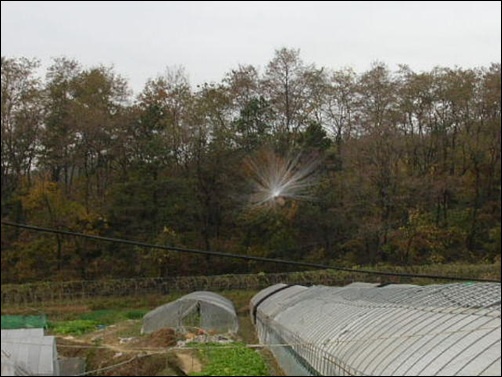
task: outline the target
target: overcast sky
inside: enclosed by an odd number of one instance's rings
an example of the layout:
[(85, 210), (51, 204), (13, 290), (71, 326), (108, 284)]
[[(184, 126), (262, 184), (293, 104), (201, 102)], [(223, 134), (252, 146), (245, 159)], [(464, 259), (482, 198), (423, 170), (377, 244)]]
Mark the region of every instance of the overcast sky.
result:
[(472, 68), (501, 61), (501, 1), (435, 1), (429, 2), (391, 1), (387, 2), (345, 1), (330, 2), (300, 1), (233, 2), (163, 1), (86, 2), (74, 1), (1, 1), (1, 56), (38, 58), (47, 66), (53, 57), (65, 56), (77, 60), (86, 67), (98, 65), (114, 66), (115, 71), (127, 79), (136, 93), (142, 88), (146, 80), (164, 72), (166, 67), (184, 66), (193, 85), (221, 80), (227, 72), (241, 64), (251, 64), (262, 70), (273, 57), (275, 50), (283, 47), (299, 49), (304, 62), (334, 68), (351, 67), (360, 73), (368, 70), (375, 60), (383, 61), (393, 70), (400, 64), (407, 64), (415, 71), (429, 70), (435, 66)]

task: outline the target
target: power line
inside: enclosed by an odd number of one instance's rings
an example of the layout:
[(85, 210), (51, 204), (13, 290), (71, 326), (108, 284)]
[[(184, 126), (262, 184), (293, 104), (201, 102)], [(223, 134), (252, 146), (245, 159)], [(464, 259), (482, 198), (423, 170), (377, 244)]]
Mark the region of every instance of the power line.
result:
[(416, 274), (392, 272), (380, 271), (372, 271), (339, 267), (328, 265), (315, 263), (294, 261), (288, 260), (245, 255), (213, 251), (158, 245), (137, 241), (108, 237), (92, 235), (62, 230), (53, 229), (5, 221), (1, 221), (2, 225), (25, 229), (40, 232), (85, 238), (100, 241), (124, 244), (148, 248), (158, 249), (183, 253), (187, 253), (237, 259), (257, 261), (263, 262), (314, 268), (323, 269), (327, 269), (355, 273), (369, 274), (383, 276), (392, 276), (422, 278), (463, 281), (492, 282), (500, 283), (500, 280), (492, 279), (468, 278), (464, 277), (446, 276), (423, 274)]

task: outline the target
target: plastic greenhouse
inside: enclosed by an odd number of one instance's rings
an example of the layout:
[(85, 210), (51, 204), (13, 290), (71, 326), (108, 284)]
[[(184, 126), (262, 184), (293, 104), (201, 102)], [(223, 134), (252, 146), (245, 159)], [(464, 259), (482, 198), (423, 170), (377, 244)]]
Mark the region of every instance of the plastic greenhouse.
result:
[(194, 328), (217, 333), (225, 333), (227, 332), (236, 333), (239, 327), (236, 313), (233, 305), (231, 301), (215, 293), (206, 291), (197, 291), (184, 296), (176, 301), (163, 305), (147, 313), (143, 318), (142, 333), (151, 333), (160, 329), (168, 327), (177, 329), (179, 331), (186, 331), (187, 328)]
[(29, 375), (42, 376), (59, 375), (59, 365), (55, 337), (51, 336), (44, 336), (44, 330), (40, 328), (33, 329), (1, 330), (1, 376), (18, 376)]
[(421, 286), (407, 285), (391, 285), (381, 286), (364, 283), (355, 283), (344, 287), (313, 286), (309, 288), (303, 286), (279, 284), (264, 289), (252, 298), (250, 308), (260, 342), (269, 346), (287, 375), (332, 375), (465, 376), (501, 376), (501, 285), (497, 283), (476, 283)]

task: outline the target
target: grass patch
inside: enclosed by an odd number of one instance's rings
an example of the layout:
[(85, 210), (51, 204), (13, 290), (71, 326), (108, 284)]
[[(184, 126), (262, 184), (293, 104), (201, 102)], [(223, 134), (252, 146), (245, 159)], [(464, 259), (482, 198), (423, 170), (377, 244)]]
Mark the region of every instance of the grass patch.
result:
[(98, 323), (92, 320), (70, 320), (72, 321), (54, 322), (49, 322), (49, 327), (55, 334), (66, 335), (82, 335), (96, 330)]
[(150, 310), (142, 309), (138, 309), (136, 310), (130, 310), (123, 313), (126, 319), (137, 320), (144, 318), (142, 317)]
[(81, 314), (79, 317), (80, 320), (86, 320), (95, 322), (98, 324), (109, 325), (117, 322), (123, 319), (120, 311), (118, 310), (106, 309), (108, 310), (97, 310)]
[(265, 376), (269, 375), (267, 366), (261, 355), (254, 350), (249, 348), (243, 343), (222, 344), (210, 343), (205, 344), (197, 343), (190, 343), (189, 346), (197, 348), (201, 359), (205, 365), (202, 372), (190, 373), (191, 376)]
[(107, 326), (127, 320), (139, 320), (149, 311), (145, 309), (126, 310), (116, 309), (108, 309), (106, 310), (98, 310), (90, 311), (78, 314), (76, 319), (69, 319), (49, 322), (49, 327), (55, 334), (68, 335), (82, 335), (94, 331), (101, 326)]

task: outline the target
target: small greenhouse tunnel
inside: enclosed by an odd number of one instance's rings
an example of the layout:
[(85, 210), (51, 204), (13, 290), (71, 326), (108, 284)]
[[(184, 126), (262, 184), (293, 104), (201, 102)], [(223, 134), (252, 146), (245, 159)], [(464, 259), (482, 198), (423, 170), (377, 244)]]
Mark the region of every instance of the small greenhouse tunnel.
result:
[(173, 328), (179, 331), (185, 332), (189, 329), (201, 329), (208, 332), (219, 333), (236, 333), (239, 327), (237, 317), (233, 303), (229, 300), (215, 293), (206, 291), (198, 291), (186, 295), (177, 300), (158, 307), (146, 314), (143, 318), (143, 324), (141, 332), (147, 334), (151, 333), (166, 327)]

